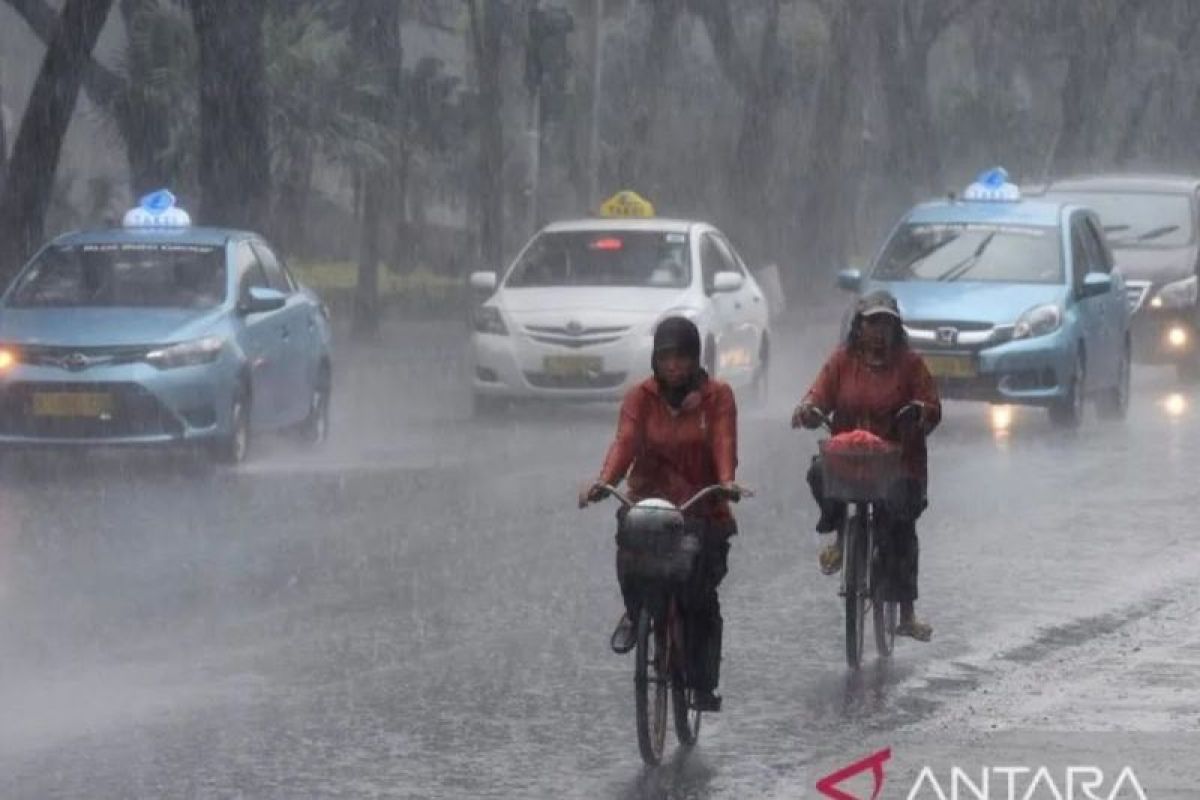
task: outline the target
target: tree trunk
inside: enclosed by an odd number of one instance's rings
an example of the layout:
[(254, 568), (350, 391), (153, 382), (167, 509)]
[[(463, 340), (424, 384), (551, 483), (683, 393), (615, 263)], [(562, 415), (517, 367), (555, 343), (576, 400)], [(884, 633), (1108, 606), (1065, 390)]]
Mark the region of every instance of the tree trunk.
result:
[(270, 218), (270, 165), (267, 96), (262, 30), (266, 4), (255, 0), (190, 0), (199, 53), (199, 79), (200, 143), (199, 176), (201, 192), (199, 219), (207, 224), (263, 231)]
[[(401, 3), (396, 0), (360, 0), (355, 4), (351, 27), (351, 36), (357, 52), (361, 53), (364, 66), (371, 73), (379, 77), (383, 91), (380, 101), (367, 111), (381, 126), (400, 135), (401, 129), (402, 55), (400, 31)], [(382, 247), (380, 239), (381, 221), (385, 205), (393, 193), (394, 173), (399, 161), (399, 148), (388, 146), (386, 150), (387, 164), (366, 167), (363, 177), (362, 210), (353, 330), (356, 338), (372, 339), (379, 333), (381, 310), (379, 291), (379, 266)]]
[(483, 268), (497, 271), (502, 269), (503, 253), (503, 121), (501, 115), (502, 94), (501, 83), (501, 54), (502, 36), (500, 12), (495, 6), (496, 0), (469, 0), (469, 8), (473, 50), (479, 90), (480, 169), (479, 178), (479, 234)]
[(113, 0), (67, 0), (61, 14), (30, 96), (14, 145), (0, 198), (0, 280), (9, 278), (44, 237), (44, 219), (53, 187), (62, 146), (74, 109), (91, 53), (108, 16)]
[(642, 57), (642, 67), (632, 90), (634, 99), (632, 121), (622, 137), (617, 174), (619, 188), (639, 187), (653, 194), (653, 185), (647, 186), (648, 180), (646, 154), (652, 151), (654, 120), (659, 104), (658, 100), (678, 18), (683, 8), (683, 0), (657, 0), (651, 4), (652, 18)]
[[(164, 187), (173, 177), (164, 165), (164, 156), (170, 146), (168, 121), (171, 109), (155, 99), (153, 92), (147, 91), (135, 80), (132, 85), (126, 86), (115, 104), (115, 114), (125, 145), (130, 171), (130, 183), (134, 196)], [(129, 74), (135, 76), (149, 75), (162, 66), (147, 58), (153, 54), (133, 44), (135, 38), (142, 36), (151, 7), (145, 0), (120, 0), (120, 9), (130, 43), (127, 49), (129, 56)]]
[(853, 92), (862, 16), (861, 4), (856, 0), (836, 3), (832, 10), (828, 56), (818, 86), (811, 145), (812, 161), (809, 167), (800, 219), (806, 251), (801, 274), (794, 271), (784, 274), (785, 287), (793, 294), (829, 277), (844, 264), (847, 255), (854, 201), (849, 184), (858, 178), (848, 168), (848, 162), (854, 154), (849, 141), (857, 141), (858, 133), (849, 129), (851, 96)]

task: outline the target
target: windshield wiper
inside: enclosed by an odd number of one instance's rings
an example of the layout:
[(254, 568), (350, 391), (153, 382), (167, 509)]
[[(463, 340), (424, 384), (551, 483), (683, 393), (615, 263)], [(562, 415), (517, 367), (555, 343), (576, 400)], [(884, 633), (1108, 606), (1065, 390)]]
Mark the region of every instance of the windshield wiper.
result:
[(968, 272), (973, 268), (996, 235), (996, 231), (992, 231), (985, 236), (972, 254), (959, 262), (938, 277), (938, 281), (952, 282)]
[(1142, 242), (1151, 240), (1165, 235), (1178, 230), (1180, 226), (1175, 224), (1155, 228), (1140, 235), (1134, 238), (1134, 241)]
[(1109, 233), (1128, 230), (1131, 226), (1127, 224), (1116, 224), (1112, 225), (1104, 225), (1102, 230), (1106, 233)]

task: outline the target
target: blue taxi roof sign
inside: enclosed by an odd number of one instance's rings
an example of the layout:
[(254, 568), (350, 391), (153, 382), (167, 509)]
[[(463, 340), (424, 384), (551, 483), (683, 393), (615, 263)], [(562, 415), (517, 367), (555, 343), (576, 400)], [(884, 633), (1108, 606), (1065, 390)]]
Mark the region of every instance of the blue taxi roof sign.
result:
[(963, 199), (970, 201), (1013, 202), (1021, 200), (1020, 188), (1009, 181), (1009, 173), (1002, 167), (997, 166), (981, 173), (972, 184), (967, 187), (963, 194)]
[(599, 216), (607, 218), (651, 218), (655, 216), (655, 208), (648, 200), (633, 191), (623, 190), (615, 194), (602, 203), (599, 210)]
[(189, 227), (191, 223), (190, 215), (176, 204), (176, 197), (168, 189), (161, 189), (145, 195), (140, 199), (138, 205), (125, 213), (122, 225), (127, 228), (166, 228)]

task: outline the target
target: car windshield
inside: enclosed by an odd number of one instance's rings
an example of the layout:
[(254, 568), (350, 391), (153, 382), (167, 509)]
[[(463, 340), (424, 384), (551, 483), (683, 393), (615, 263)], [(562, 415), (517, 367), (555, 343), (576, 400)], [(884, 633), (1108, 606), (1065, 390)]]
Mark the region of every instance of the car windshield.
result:
[(510, 288), (549, 287), (614, 286), (656, 288), (685, 288), (691, 284), (691, 267), (687, 234), (681, 232), (643, 231), (562, 231), (543, 233), (528, 247), (507, 278), (506, 286)]
[(1115, 248), (1166, 248), (1187, 246), (1194, 240), (1194, 217), (1191, 199), (1187, 194), (1155, 193), (1122, 193), (1098, 192), (1053, 192), (1053, 197), (1091, 208), (1098, 214), (1111, 246)]
[(888, 243), (877, 263), (873, 278), (889, 281), (942, 281), (1054, 284), (1064, 281), (1058, 227), (985, 223), (909, 223), (900, 227)]
[(8, 301), (10, 307), (141, 307), (207, 309), (220, 305), (226, 297), (226, 268), (223, 248), (199, 245), (142, 243), (105, 244), (50, 247), (39, 256), (21, 276)]

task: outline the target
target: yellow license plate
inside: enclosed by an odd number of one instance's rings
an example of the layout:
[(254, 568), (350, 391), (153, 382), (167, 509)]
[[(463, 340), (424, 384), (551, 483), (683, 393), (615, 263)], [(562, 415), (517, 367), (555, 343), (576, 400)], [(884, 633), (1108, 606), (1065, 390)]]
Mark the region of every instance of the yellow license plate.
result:
[(975, 360), (969, 356), (939, 355), (925, 355), (924, 359), (931, 374), (936, 378), (972, 378), (977, 376), (978, 370)]
[(603, 359), (595, 356), (545, 356), (543, 362), (543, 370), (548, 375), (556, 377), (579, 377), (602, 372), (603, 368)]
[(105, 393), (67, 392), (39, 392), (32, 396), (32, 412), (35, 416), (54, 417), (79, 417), (98, 418), (113, 414), (114, 404), (112, 395)]

